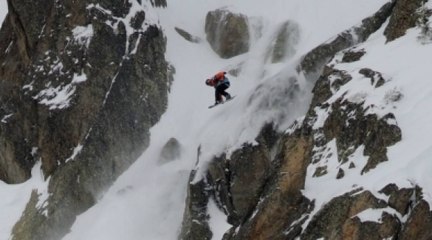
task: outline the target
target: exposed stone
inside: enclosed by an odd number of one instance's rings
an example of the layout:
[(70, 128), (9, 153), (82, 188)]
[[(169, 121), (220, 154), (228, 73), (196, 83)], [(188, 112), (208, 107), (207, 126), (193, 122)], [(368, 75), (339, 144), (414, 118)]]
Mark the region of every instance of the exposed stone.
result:
[(371, 80), (371, 85), (375, 85), (376, 89), (377, 88), (381, 86), (384, 85), (385, 81), (381, 73), (374, 71), (371, 69), (367, 68), (363, 68), (359, 70), (359, 73), (363, 75)]
[(301, 190), (304, 186), (304, 182), (306, 174), (306, 169), (309, 163), (311, 148), (311, 140), (305, 136), (295, 135), (282, 137), (278, 153), (275, 160), (276, 165), (272, 176), (267, 185), (263, 194), (265, 196), (258, 205), (254, 216), (246, 221), (239, 230), (239, 231), (231, 237), (236, 240), (244, 239), (263, 240), (271, 239), (275, 240), (292, 239), (300, 233), (302, 223), (306, 220), (301, 216), (311, 210), (311, 202), (301, 194)]
[(314, 81), (317, 79), (321, 72), (323, 67), (327, 62), (330, 59), (339, 51), (346, 49), (366, 40), (371, 34), (378, 30), (391, 14), (396, 1), (385, 3), (375, 14), (370, 17), (363, 19), (360, 25), (352, 28), (341, 33), (330, 42), (322, 44), (306, 54), (300, 64), (299, 69), (305, 72), (307, 79)]
[(192, 171), (189, 179), (189, 183), (185, 209), (183, 217), (182, 228), (179, 237), (180, 240), (211, 240), (213, 235), (208, 224), (209, 216), (207, 212), (207, 208), (209, 197), (207, 190), (208, 186), (204, 178), (197, 182), (193, 182), (194, 176), (195, 178), (196, 171)]
[(341, 167), (338, 171), (336, 178), (336, 179), (340, 179), (344, 177), (345, 175), (345, 174), (342, 168)]
[(233, 205), (239, 220), (243, 221), (248, 216), (251, 214), (259, 200), (260, 195), (265, 181), (268, 176), (270, 167), (270, 157), (266, 149), (249, 146), (245, 146), (241, 150), (236, 152), (231, 158), (231, 162), (230, 166), (231, 170), (231, 193)]
[(313, 177), (320, 177), (326, 175), (328, 173), (327, 168), (327, 166), (319, 166), (321, 167), (317, 167), (313, 175)]
[(166, 163), (174, 160), (181, 157), (181, 150), (182, 146), (181, 145), (176, 138), (170, 138), (164, 146), (161, 151), (160, 156), (159, 163)]
[(413, 203), (413, 201), (419, 198), (415, 196), (416, 192), (421, 192), (421, 190), (417, 189), (406, 188), (400, 189), (394, 184), (389, 184), (380, 191), (380, 192), (384, 193), (389, 196), (389, 198), (388, 202), (389, 206), (397, 210), (403, 216), (409, 213), (410, 208)]
[[(153, 6), (158, 7), (167, 7), (167, 3), (166, 0), (150, 0)], [(137, 0), (141, 3), (142, 0)]]
[[(17, 236), (20, 238), (13, 238), (16, 239), (29, 240), (36, 239), (38, 236), (34, 236), (35, 228), (42, 227), (37, 223), (42, 222), (46, 219), (46, 216), (42, 213), (43, 209), (41, 210), (37, 209), (36, 206), (39, 200), (39, 195), (37, 190), (33, 190), (31, 194), (30, 198), (22, 215), (23, 215), (17, 224), (13, 227), (12, 232), (13, 236)], [(29, 229), (33, 229), (33, 231), (29, 231)], [(36, 218), (32, 216), (37, 216)]]
[(175, 26), (175, 31), (186, 40), (193, 43), (197, 43), (201, 42), (201, 39), (198, 37), (192, 35), (186, 31), (180, 28), (176, 27)]
[[(0, 48), (5, 54), (0, 55), (0, 102), (2, 106), (0, 118), (10, 115), (7, 121), (0, 123), (0, 143), (4, 146), (0, 151), (0, 178), (7, 183), (18, 183), (27, 180), (36, 162), (40, 160), (45, 178), (50, 177), (48, 191), (49, 195), (42, 214), (39, 204), (28, 204), (26, 212), (15, 226), (16, 231), (12, 239), (26, 239), (28, 235), (33, 240), (59, 239), (68, 232), (77, 215), (85, 211), (94, 204), (95, 198), (140, 156), (149, 143), (149, 128), (157, 122), (166, 108), (169, 83), (168, 66), (164, 56), (166, 40), (158, 26), (149, 25), (144, 29), (145, 14), (143, 10), (126, 18), (132, 5), (128, 2), (101, 0), (89, 2), (80, 0), (70, 1), (56, 1), (39, 0), (27, 2), (8, 1), (9, 14), (0, 31)], [(61, 93), (70, 97), (64, 102), (57, 101)], [(128, 36), (125, 27), (133, 27), (136, 31)]]
[(386, 203), (376, 198), (369, 191), (364, 191), (360, 193), (356, 192), (344, 194), (344, 195), (334, 198), (324, 206), (319, 211), (312, 219), (305, 230), (301, 235), (300, 238), (305, 240), (322, 238), (329, 239), (382, 239), (374, 236), (375, 232), (370, 233), (372, 238), (356, 238), (355, 235), (359, 235), (359, 223), (351, 222), (351, 218), (363, 211), (369, 208), (386, 208)]
[(426, 0), (398, 0), (391, 16), (389, 23), (384, 32), (388, 42), (392, 41), (404, 35), (408, 29), (415, 27), (417, 22), (420, 17), (418, 11), (420, 7), (422, 7)]
[(432, 239), (432, 213), (429, 205), (426, 201), (422, 200), (416, 204), (410, 216), (405, 224), (403, 229), (402, 229), (398, 239), (403, 240), (419, 239), (420, 240), (428, 240)]
[[(365, 145), (364, 155), (369, 156), (368, 164), (362, 169), (362, 173), (366, 172), (376, 167), (380, 162), (387, 161), (387, 147), (392, 145), (401, 140), (401, 130), (397, 125), (389, 124), (390, 120), (395, 120), (394, 115), (390, 113), (380, 119), (375, 115), (366, 115), (366, 111), (363, 107), (361, 103), (354, 103), (344, 100), (344, 95), (330, 105), (331, 110), (328, 117), (325, 121), (323, 128), (326, 142), (336, 138), (339, 162), (345, 163), (350, 155), (361, 145)], [(314, 98), (313, 98), (310, 111), (313, 111), (314, 106), (320, 104), (331, 96), (331, 82), (329, 78), (335, 79), (334, 75), (337, 73), (344, 76), (343, 72), (327, 67), (322, 76), (318, 81), (314, 89)], [(334, 79), (332, 85), (335, 85), (335, 91), (342, 84), (350, 80), (350, 77), (342, 77), (337, 79), (342, 79), (339, 84)], [(372, 72), (375, 77), (375, 72)]]
[(369, 116), (369, 120), (367, 120), (371, 123), (366, 126), (366, 132), (368, 133), (365, 139), (365, 147), (364, 154), (370, 157), (366, 166), (362, 169), (362, 173), (366, 172), (376, 167), (380, 162), (387, 161), (386, 151), (387, 153), (387, 147), (393, 145), (401, 140), (402, 137), (401, 130), (397, 125), (389, 124), (387, 120), (396, 118), (390, 113), (379, 119), (375, 116)]
[(223, 8), (209, 12), (206, 17), (205, 30), (207, 36), (207, 40), (210, 44), (213, 50), (222, 58), (230, 58), (246, 52), (249, 50), (249, 44), (250, 36), (247, 17), (241, 14), (235, 14)]
[(379, 222), (365, 221), (367, 222), (361, 222), (359, 218), (355, 217), (347, 220), (342, 227), (342, 238), (333, 238), (336, 239), (350, 240), (359, 239), (377, 240), (388, 239), (393, 239), (398, 236), (399, 230), (401, 225), (399, 221), (396, 217), (385, 212), (383, 212)]
[(269, 175), (271, 159), (271, 149), (274, 145), (278, 135), (274, 131), (272, 125), (265, 126), (256, 140), (260, 143), (254, 146), (247, 143), (241, 148), (233, 153), (230, 159), (225, 159), (225, 157), (217, 158), (213, 160), (209, 167), (209, 183), (213, 186), (214, 194), (220, 205), (221, 209), (225, 209), (230, 223), (237, 225), (245, 220), (250, 215), (258, 202), (265, 183)]
[(344, 53), (342, 60), (343, 63), (347, 63), (354, 62), (360, 60), (362, 56), (366, 53), (364, 50), (365, 49), (362, 49), (358, 51), (353, 51), (351, 50)]
[(143, 11), (138, 11), (135, 16), (132, 18), (130, 23), (131, 27), (135, 29), (136, 30), (140, 30), (138, 29), (142, 28), (142, 25), (145, 19), (145, 12)]

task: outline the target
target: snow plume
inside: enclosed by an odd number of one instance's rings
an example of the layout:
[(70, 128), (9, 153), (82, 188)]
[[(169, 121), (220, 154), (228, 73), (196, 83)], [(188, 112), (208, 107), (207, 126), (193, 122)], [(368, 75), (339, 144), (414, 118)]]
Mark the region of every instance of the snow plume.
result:
[(255, 120), (257, 126), (261, 126), (266, 123), (274, 123), (282, 131), (288, 128), (295, 119), (303, 114), (306, 110), (310, 97), (311, 84), (306, 81), (303, 75), (299, 74), (292, 68), (288, 68), (269, 78), (264, 82), (258, 86), (248, 99), (249, 106), (247, 110), (251, 119)]

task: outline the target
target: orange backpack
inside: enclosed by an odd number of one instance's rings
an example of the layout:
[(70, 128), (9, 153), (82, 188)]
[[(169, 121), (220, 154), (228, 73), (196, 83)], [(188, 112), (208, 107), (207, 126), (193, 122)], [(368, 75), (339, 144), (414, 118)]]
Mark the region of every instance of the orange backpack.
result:
[(222, 71), (221, 71), (217, 73), (216, 73), (214, 77), (215, 80), (219, 80), (219, 81), (224, 79), (225, 77), (226, 72)]

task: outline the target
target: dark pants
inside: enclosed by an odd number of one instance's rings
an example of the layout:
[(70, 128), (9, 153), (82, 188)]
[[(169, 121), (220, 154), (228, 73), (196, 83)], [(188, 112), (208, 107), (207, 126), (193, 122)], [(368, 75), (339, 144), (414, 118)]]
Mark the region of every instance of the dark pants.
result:
[(225, 90), (229, 88), (229, 84), (225, 84), (225, 83), (220, 85), (215, 88), (215, 98), (216, 102), (221, 102), (222, 100), (222, 95), (226, 97), (224, 98), (228, 98), (231, 96)]

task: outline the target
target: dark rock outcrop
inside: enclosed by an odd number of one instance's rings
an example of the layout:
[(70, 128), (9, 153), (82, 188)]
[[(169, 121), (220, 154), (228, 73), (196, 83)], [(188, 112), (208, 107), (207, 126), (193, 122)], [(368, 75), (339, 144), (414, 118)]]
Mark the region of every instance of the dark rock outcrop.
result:
[(255, 210), (254, 214), (246, 222), (242, 223), (241, 228), (228, 239), (238, 240), (242, 239), (259, 240), (272, 239), (277, 240), (288, 239), (292, 239), (301, 232), (301, 226), (305, 219), (301, 216), (311, 211), (313, 204), (300, 192), (304, 187), (307, 165), (308, 167), (312, 146), (312, 140), (306, 135), (298, 131), (298, 132), (292, 135), (283, 136), (278, 146), (278, 150), (274, 160), (275, 165), (271, 173), (271, 177), (267, 182), (264, 190), (260, 201)]
[(412, 211), (399, 236), (399, 239), (404, 240), (415, 239), (428, 240), (432, 238), (432, 213), (429, 204), (425, 201), (421, 199), (414, 207)]
[(226, 159), (225, 156), (218, 158), (211, 162), (208, 171), (209, 184), (214, 187), (214, 196), (221, 209), (225, 209), (229, 222), (234, 225), (238, 225), (251, 215), (257, 204), (265, 183), (269, 176), (271, 161), (271, 149), (274, 143), (270, 142), (275, 138), (275, 133), (270, 124), (262, 132), (261, 136), (256, 140), (261, 144), (254, 146), (246, 143), (242, 148), (236, 151), (231, 155), (230, 159)]
[(352, 28), (341, 33), (332, 40), (317, 47), (305, 55), (298, 69), (304, 71), (308, 80), (316, 80), (319, 76), (323, 67), (327, 62), (330, 59), (339, 51), (346, 49), (366, 40), (371, 34), (378, 30), (387, 19), (391, 16), (395, 1), (393, 0), (380, 8), (375, 14), (370, 17), (363, 19), (360, 25)]
[[(377, 230), (381, 227), (378, 223), (376, 226), (367, 226), (363, 224), (360, 224), (359, 219), (351, 219), (359, 213), (370, 208), (374, 208), (374, 209), (387, 207), (385, 202), (376, 198), (369, 192), (365, 191), (360, 193), (356, 192), (346, 194), (342, 196), (333, 199), (323, 207), (321, 209), (313, 218), (301, 236), (301, 239), (317, 239), (321, 238), (330, 239), (380, 239), (392, 237), (394, 235), (387, 235), (381, 236), (372, 230)], [(398, 224), (397, 220), (393, 221), (395, 217), (389, 216), (390, 224)], [(367, 230), (359, 230), (359, 228), (370, 228)], [(393, 227), (397, 229), (394, 225)]]
[(206, 17), (205, 26), (205, 31), (207, 36), (207, 40), (210, 44), (213, 50), (222, 58), (230, 58), (246, 52), (249, 50), (249, 45), (250, 35), (248, 27), (248, 21), (246, 16), (239, 14), (235, 14), (225, 9), (218, 9), (208, 13)]
[[(189, 179), (189, 183), (186, 202), (185, 203), (185, 209), (183, 217), (181, 232), (179, 236), (179, 240), (211, 240), (213, 235), (208, 222), (209, 218), (207, 209), (210, 196), (211, 192), (210, 191), (211, 187), (208, 183), (206, 178), (195, 180), (197, 170), (193, 170), (190, 175)], [(197, 163), (199, 162), (200, 154), (200, 149), (198, 149)]]
[(407, 30), (411, 28), (415, 27), (420, 17), (421, 17), (418, 11), (419, 8), (422, 7), (427, 0), (396, 0), (396, 5), (391, 17), (388, 25), (383, 34), (387, 37), (388, 42), (392, 41), (404, 35)]
[(349, 50), (345, 52), (343, 57), (342, 60), (343, 63), (354, 62), (360, 60), (362, 56), (366, 53), (362, 48), (361, 50), (357, 51)]
[(181, 149), (182, 147), (178, 140), (175, 138), (170, 138), (164, 146), (161, 151), (160, 156), (159, 163), (163, 164), (174, 160), (181, 157)]
[[(147, 24), (144, 8), (139, 6), (139, 2), (109, 1), (66, 1), (38, 0), (28, 2), (8, 1), (9, 13), (0, 32), (0, 50), (4, 53), (0, 57), (0, 119), (0, 142), (4, 146), (0, 151), (0, 178), (7, 183), (19, 183), (28, 179), (36, 162), (41, 161), (45, 178), (49, 178), (48, 199), (39, 198), (40, 193), (33, 193), (24, 213), (14, 228), (13, 238), (22, 240), (59, 239), (67, 232), (77, 216), (94, 204), (95, 198), (119, 176), (147, 147), (149, 140), (149, 128), (158, 121), (166, 107), (169, 82), (169, 66), (164, 57), (166, 40), (158, 26)], [(166, 2), (158, 0), (152, 3), (162, 7)]]
[(175, 26), (175, 31), (186, 40), (193, 43), (197, 43), (201, 42), (201, 39), (197, 37), (192, 35), (186, 31), (180, 28), (176, 27)]

